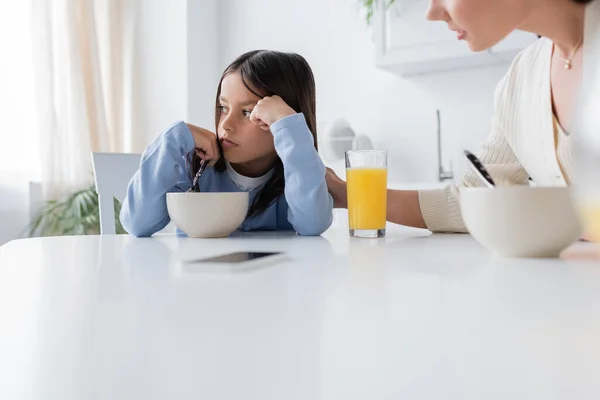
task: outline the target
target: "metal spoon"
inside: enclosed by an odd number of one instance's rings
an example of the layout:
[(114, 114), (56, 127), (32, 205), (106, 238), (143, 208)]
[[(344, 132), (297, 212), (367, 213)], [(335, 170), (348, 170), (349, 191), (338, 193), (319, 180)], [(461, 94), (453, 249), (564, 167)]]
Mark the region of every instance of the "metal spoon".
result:
[(493, 188), (496, 186), (494, 181), (489, 173), (478, 158), (468, 150), (464, 150), (464, 153), (468, 161), (470, 166), (475, 173), (482, 182), (489, 188)]
[(187, 190), (187, 192), (197, 192), (196, 188), (198, 181), (205, 169), (208, 164), (208, 162), (201, 160), (199, 169), (195, 176), (193, 180), (192, 187)]

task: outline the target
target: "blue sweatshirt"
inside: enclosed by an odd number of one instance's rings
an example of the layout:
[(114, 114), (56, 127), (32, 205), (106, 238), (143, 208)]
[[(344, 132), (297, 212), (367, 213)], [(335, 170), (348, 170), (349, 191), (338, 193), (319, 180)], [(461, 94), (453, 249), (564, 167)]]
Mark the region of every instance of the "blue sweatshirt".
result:
[[(284, 194), (262, 213), (252, 217), (247, 217), (239, 229), (244, 231), (259, 230), (293, 230), (302, 235), (319, 235), (329, 228), (332, 221), (333, 200), (329, 194), (325, 180), (326, 169), (314, 147), (313, 137), (307, 125), (303, 114), (299, 113), (284, 118), (271, 125), (275, 148), (284, 166), (285, 187)], [(131, 234), (138, 236), (150, 236), (164, 228), (170, 222), (166, 202), (166, 193), (171, 192), (185, 192), (193, 185), (186, 161), (187, 154), (194, 151), (195, 146), (192, 134), (184, 122), (178, 122), (148, 145), (142, 156), (140, 167), (130, 182), (120, 215), (121, 224)], [(248, 191), (250, 206), (263, 185), (251, 190), (246, 190), (236, 185), (228, 171), (219, 172), (209, 167), (204, 172), (199, 181), (200, 192), (235, 192)]]

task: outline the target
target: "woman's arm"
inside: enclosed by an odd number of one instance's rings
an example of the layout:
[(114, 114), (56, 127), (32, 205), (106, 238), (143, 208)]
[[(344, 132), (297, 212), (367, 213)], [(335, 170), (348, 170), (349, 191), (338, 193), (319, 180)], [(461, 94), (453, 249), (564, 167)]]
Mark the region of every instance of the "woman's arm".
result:
[[(459, 195), (459, 186), (451, 184), (442, 189), (416, 191), (418, 190), (397, 190), (387, 189), (387, 220), (397, 224), (419, 228), (426, 228), (434, 232), (467, 232), (460, 210)], [(496, 141), (492, 137), (477, 154), (497, 183), (515, 185), (527, 184), (529, 176), (517, 160), (509, 146), (504, 140)], [(328, 169), (327, 174), (327, 183), (336, 208), (347, 208), (346, 189), (346, 183), (338, 177), (332, 170)], [(478, 177), (469, 170), (463, 176), (460, 186), (465, 187), (473, 187), (482, 185)]]
[[(388, 210), (387, 215), (388, 221), (403, 225), (420, 228), (426, 228), (434, 232), (467, 232), (460, 210), (459, 197), (459, 187), (473, 187), (483, 185), (478, 177), (469, 169), (464, 175), (459, 185), (452, 184), (447, 186), (443, 189), (418, 191), (388, 190)], [(522, 166), (508, 143), (504, 134), (502, 121), (504, 117), (501, 111), (504, 94), (505, 77), (498, 85), (495, 98), (496, 111), (492, 121), (492, 128), (490, 136), (477, 153), (478, 158), (482, 161), (496, 182), (500, 184), (521, 185), (528, 184), (529, 175)], [(336, 207), (346, 207), (346, 183), (329, 170), (327, 176), (327, 182)]]
[[(423, 229), (427, 228), (420, 209), (419, 196), (419, 192), (415, 190), (397, 190), (387, 189), (387, 221), (398, 224)], [(346, 183), (334, 173), (333, 169), (327, 168), (327, 172), (326, 179), (328, 187), (334, 201), (334, 208), (347, 208)]]
[[(387, 189), (387, 217), (388, 221), (402, 225), (419, 228), (426, 228), (434, 232), (467, 232), (460, 210), (459, 197), (459, 186), (451, 184), (442, 189), (416, 191)], [(506, 140), (494, 133), (477, 154), (497, 183), (512, 185), (523, 185), (528, 183), (529, 175), (519, 163)], [(329, 190), (334, 200), (335, 208), (347, 208), (346, 183), (337, 176), (332, 170), (328, 169), (327, 180)], [(463, 176), (460, 186), (465, 187), (483, 186), (478, 177), (469, 170)]]
[[(508, 81), (513, 86), (520, 84), (515, 80), (519, 78), (511, 72), (518, 61), (518, 56), (508, 73), (498, 84), (495, 93), (495, 109), (491, 124), (491, 132), (488, 138), (477, 152), (477, 156), (486, 167), (496, 183), (500, 185), (528, 185), (529, 175), (520, 162), (506, 138), (507, 122), (516, 117), (507, 111), (514, 100), (514, 90), (509, 90)], [(459, 187), (476, 187), (484, 185), (481, 181), (469, 168), (463, 176), (459, 185), (450, 184), (441, 190), (425, 190), (419, 191), (419, 202), (422, 215), (428, 229), (435, 232), (467, 232), (461, 215), (459, 199)], [(531, 151), (539, 151), (539, 149), (531, 149)]]

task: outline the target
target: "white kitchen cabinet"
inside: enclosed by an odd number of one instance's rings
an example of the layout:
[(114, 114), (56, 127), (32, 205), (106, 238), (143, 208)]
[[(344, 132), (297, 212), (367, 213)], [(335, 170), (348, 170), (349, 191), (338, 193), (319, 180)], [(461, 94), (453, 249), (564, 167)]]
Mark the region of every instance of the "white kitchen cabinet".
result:
[(385, 7), (389, 0), (376, 0), (378, 4), (373, 18), (374, 36), (376, 44), (376, 63), (378, 67), (400, 75), (405, 76), (508, 63), (524, 48), (537, 39), (536, 35), (523, 32), (515, 32), (494, 47), (486, 51), (477, 53), (472, 52), (464, 41), (458, 41), (454, 32), (449, 31), (445, 22), (435, 22), (427, 21), (425, 17), (428, 6), (428, 0), (398, 0), (391, 6)]

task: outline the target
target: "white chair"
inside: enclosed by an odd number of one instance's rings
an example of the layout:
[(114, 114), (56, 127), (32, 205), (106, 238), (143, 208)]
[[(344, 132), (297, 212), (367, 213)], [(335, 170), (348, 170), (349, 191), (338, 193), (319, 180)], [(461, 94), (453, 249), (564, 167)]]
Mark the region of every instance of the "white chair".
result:
[(102, 235), (111, 234), (116, 234), (114, 203), (113, 197), (117, 198), (119, 201), (123, 201), (126, 195), (127, 187), (132, 177), (139, 167), (141, 158), (141, 154), (111, 153), (92, 153), (93, 170), (96, 188), (99, 204), (100, 230)]

